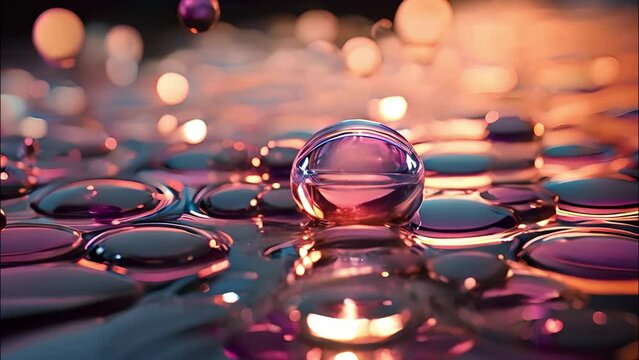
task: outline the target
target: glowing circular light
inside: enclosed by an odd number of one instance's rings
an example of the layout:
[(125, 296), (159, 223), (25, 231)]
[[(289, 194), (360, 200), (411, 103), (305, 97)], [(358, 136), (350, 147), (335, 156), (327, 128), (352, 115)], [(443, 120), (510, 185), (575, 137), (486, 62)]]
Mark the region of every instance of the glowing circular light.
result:
[(201, 142), (206, 138), (207, 134), (207, 126), (205, 122), (199, 119), (192, 119), (184, 124), (182, 127), (182, 137), (185, 142), (192, 144), (197, 144)]
[(407, 110), (408, 104), (404, 97), (400, 96), (391, 96), (381, 99), (374, 99), (369, 102), (369, 115), (374, 118), (383, 121), (389, 122), (401, 120), (405, 115)]
[(108, 56), (113, 57), (131, 59), (138, 61), (142, 58), (143, 50), (143, 41), (141, 36), (135, 28), (127, 25), (117, 25), (110, 29), (105, 38), (105, 48)]
[(19, 131), (22, 136), (37, 139), (44, 137), (47, 133), (48, 129), (48, 124), (46, 120), (41, 118), (33, 117), (27, 117), (20, 121), (19, 126)]
[(338, 32), (338, 19), (330, 12), (323, 10), (310, 10), (301, 15), (297, 21), (295, 27), (295, 32), (297, 39), (304, 43), (310, 43), (314, 41), (321, 40), (332, 42), (337, 38)]
[(133, 83), (137, 79), (138, 71), (138, 63), (134, 59), (115, 57), (109, 57), (106, 61), (105, 67), (106, 75), (113, 84), (120, 86), (127, 86)]
[(55, 65), (65, 68), (71, 67), (76, 63), (74, 59), (81, 49), (84, 39), (84, 26), (80, 18), (74, 13), (66, 9), (60, 8), (53, 8), (45, 11), (39, 15), (34, 24), (32, 34), (32, 38), (35, 48), (42, 57)]
[(342, 48), (342, 52), (346, 66), (350, 72), (357, 76), (365, 76), (370, 75), (376, 71), (380, 66), (382, 62), (382, 54), (380, 49), (376, 42), (369, 38), (363, 37), (356, 37), (347, 41)]
[(174, 115), (168, 114), (164, 114), (159, 120), (157, 126), (159, 132), (166, 135), (173, 131), (174, 131), (178, 124), (178, 119)]
[(176, 73), (171, 72), (163, 74), (158, 80), (156, 87), (157, 93), (161, 100), (165, 103), (170, 105), (174, 105), (182, 103), (185, 100), (189, 93), (189, 82), (183, 75)]
[(599, 57), (592, 60), (589, 65), (589, 70), (591, 79), (594, 84), (599, 86), (608, 85), (612, 83), (618, 77), (620, 70), (620, 65), (619, 61), (615, 58), (610, 56), (606, 56), (602, 57)]
[(463, 71), (460, 76), (460, 84), (463, 90), (470, 94), (493, 93), (502, 93), (510, 91), (516, 86), (518, 81), (517, 76), (514, 70), (496, 66), (474, 66)]
[(58, 86), (51, 91), (50, 98), (52, 106), (59, 115), (67, 116), (77, 115), (86, 109), (87, 100), (85, 91), (80, 86)]
[(397, 33), (404, 42), (414, 44), (435, 44), (442, 38), (451, 25), (453, 12), (449, 3), (444, 0), (404, 0), (400, 5), (395, 15), (394, 24)]

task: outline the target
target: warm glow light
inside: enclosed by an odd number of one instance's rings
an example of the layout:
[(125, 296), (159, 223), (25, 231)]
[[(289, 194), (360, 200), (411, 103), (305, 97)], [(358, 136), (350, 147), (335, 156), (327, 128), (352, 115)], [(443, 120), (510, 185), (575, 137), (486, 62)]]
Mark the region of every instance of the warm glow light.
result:
[(342, 48), (342, 52), (347, 69), (356, 76), (365, 76), (370, 75), (376, 71), (380, 66), (382, 62), (382, 54), (380, 49), (376, 42), (369, 38), (363, 37), (356, 37), (347, 41)]
[(41, 118), (33, 117), (25, 117), (19, 124), (19, 131), (22, 136), (37, 139), (44, 137), (47, 133), (48, 129), (48, 124), (46, 120)]
[(369, 116), (373, 119), (383, 121), (397, 121), (402, 119), (406, 113), (408, 104), (404, 97), (400, 96), (392, 96), (381, 99), (371, 99), (368, 104), (368, 108)]
[(158, 79), (156, 87), (157, 93), (161, 100), (165, 103), (170, 105), (174, 105), (182, 103), (185, 100), (189, 93), (189, 82), (185, 77), (177, 73), (168, 72), (164, 74)]
[(199, 119), (194, 119), (185, 123), (181, 128), (182, 132), (182, 137), (185, 142), (192, 144), (197, 144), (201, 142), (206, 138), (208, 129), (206, 123)]
[(312, 313), (306, 317), (306, 324), (313, 335), (317, 337), (338, 342), (362, 344), (382, 341), (402, 330), (404, 326), (405, 320), (403, 314), (396, 314), (381, 318), (376, 319), (356, 318), (358, 319), (344, 318), (335, 318)]
[(60, 8), (53, 8), (45, 11), (39, 15), (34, 24), (32, 34), (32, 38), (35, 48), (42, 57), (56, 65), (65, 68), (72, 67), (75, 63), (74, 59), (81, 49), (84, 39), (84, 25), (78, 16), (74, 13), (66, 9)]
[(164, 114), (159, 120), (157, 126), (158, 131), (162, 134), (168, 134), (174, 131), (176, 128), (178, 124), (178, 119), (174, 115), (168, 114)]
[(232, 304), (233, 303), (237, 302), (240, 298), (238, 294), (234, 292), (229, 292), (222, 294), (222, 300), (226, 303)]
[(142, 57), (143, 51), (143, 44), (142, 37), (136, 29), (127, 25), (117, 25), (110, 29), (105, 38), (105, 46), (106, 52), (109, 57), (139, 61)]
[(115, 150), (117, 148), (118, 144), (116, 139), (112, 137), (108, 137), (105, 141), (104, 144), (107, 149), (113, 151), (111, 150)]
[(450, 4), (444, 0), (404, 0), (400, 5), (395, 15), (394, 24), (396, 32), (403, 41), (407, 43), (424, 45), (437, 43), (444, 35), (451, 26), (453, 13)]
[(517, 84), (517, 76), (514, 70), (496, 66), (474, 66), (463, 71), (460, 77), (460, 84), (463, 90), (471, 94), (494, 93), (502, 93), (512, 90)]
[(594, 84), (598, 86), (609, 85), (615, 80), (616, 80), (620, 72), (620, 63), (616, 58), (609, 56), (599, 57), (592, 60), (589, 65), (589, 70), (590, 76)]
[(607, 318), (606, 314), (600, 311), (595, 311), (592, 316), (593, 322), (598, 325), (603, 325), (607, 322)]
[(543, 136), (545, 129), (544, 125), (540, 123), (536, 123), (533, 128), (534, 134), (539, 137)]
[(332, 42), (337, 38), (338, 32), (338, 19), (331, 13), (324, 10), (310, 10), (301, 15), (297, 21), (295, 27), (295, 34), (298, 40), (307, 44), (312, 42), (321, 40), (325, 41)]
[(359, 360), (358, 356), (354, 353), (349, 351), (347, 352), (343, 352), (339, 353), (334, 356), (333, 360)]
[(544, 328), (548, 333), (555, 334), (560, 332), (563, 328), (563, 322), (558, 319), (555, 319), (551, 318), (546, 320), (544, 324)]

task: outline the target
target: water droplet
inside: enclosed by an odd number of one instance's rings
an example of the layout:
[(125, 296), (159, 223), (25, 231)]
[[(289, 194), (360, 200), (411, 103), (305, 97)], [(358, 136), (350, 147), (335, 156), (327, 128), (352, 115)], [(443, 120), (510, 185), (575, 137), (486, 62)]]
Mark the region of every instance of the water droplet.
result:
[(244, 144), (239, 142), (232, 145), (220, 144), (216, 144), (191, 148), (189, 149), (184, 146), (179, 146), (171, 150), (163, 162), (163, 166), (171, 170), (180, 171), (207, 170), (229, 171), (234, 170), (248, 170), (250, 167), (250, 156), (248, 147)]
[(426, 172), (426, 176), (429, 176), (431, 173), (441, 175), (468, 175), (480, 173), (490, 170), (493, 163), (493, 158), (487, 155), (471, 154), (437, 154), (433, 155), (425, 156), (423, 160)]
[(262, 186), (253, 184), (235, 183), (231, 184), (226, 184), (203, 190), (199, 196), (197, 201), (201, 209), (207, 214), (215, 217), (230, 218), (243, 218), (255, 216), (257, 213), (257, 195), (262, 191)]
[(505, 262), (494, 255), (476, 251), (463, 251), (441, 255), (435, 258), (428, 263), (431, 278), (467, 290), (483, 289), (503, 285), (509, 274), (510, 269)]
[(289, 179), (293, 163), (298, 153), (312, 135), (304, 132), (291, 132), (276, 137), (260, 149), (259, 168), (268, 173), (273, 180)]
[(519, 256), (530, 265), (562, 274), (583, 278), (601, 280), (637, 280), (639, 272), (636, 234), (622, 230), (590, 228), (576, 228), (539, 236), (525, 244)]
[(208, 30), (211, 26), (215, 26), (219, 20), (220, 16), (220, 8), (218, 0), (180, 0), (177, 10), (178, 16), (184, 25), (194, 34)]
[(535, 223), (546, 220), (555, 215), (556, 211), (555, 199), (552, 194), (532, 186), (515, 186), (505, 185), (490, 188), (481, 192), (480, 196), (493, 204), (508, 207), (514, 210), (523, 223)]
[(488, 133), (487, 135), (487, 139), (495, 141), (530, 141), (535, 139), (534, 124), (529, 121), (516, 116), (503, 116), (505, 117), (500, 117), (487, 125), (486, 129)]
[(571, 144), (569, 145), (560, 145), (548, 147), (544, 150), (543, 155), (546, 160), (558, 160), (562, 159), (569, 160), (581, 159), (600, 160), (604, 160), (613, 157), (616, 153), (614, 148), (610, 146), (599, 144)]
[(110, 223), (114, 220), (128, 220), (145, 216), (155, 212), (173, 200), (173, 194), (167, 189), (162, 190), (146, 184), (128, 180), (102, 179), (94, 179), (68, 183), (57, 187), (47, 193), (31, 205), (37, 212), (51, 217), (63, 219), (92, 219), (101, 223)]
[(297, 213), (298, 208), (292, 196), (290, 187), (286, 186), (282, 186), (278, 184), (276, 188), (272, 186), (258, 195), (258, 208), (260, 209), (260, 213), (267, 215)]
[(419, 242), (432, 246), (451, 247), (470, 246), (500, 242), (502, 238), (517, 228), (519, 224), (517, 217), (509, 209), (470, 199), (446, 197), (432, 197), (423, 201), (418, 213), (412, 220), (412, 226)]
[(291, 175), (291, 185), (294, 198), (298, 205), (307, 215), (322, 222), (345, 223), (402, 223), (411, 217), (417, 209), (422, 198), (423, 180), (423, 164), (413, 148), (399, 133), (381, 124), (363, 120), (347, 120), (326, 128), (316, 133), (300, 151), (295, 161)]
[(62, 256), (67, 255), (80, 247), (82, 243), (82, 238), (79, 233), (71, 229), (65, 227), (53, 225), (31, 224), (12, 224), (2, 231), (2, 240), (0, 243), (0, 262), (5, 266), (11, 264), (15, 264), (48, 260), (58, 258)]
[[(44, 323), (56, 321), (65, 322), (77, 318), (89, 316), (104, 315), (120, 310), (129, 306), (141, 295), (141, 287), (125, 277), (74, 265), (61, 264), (57, 265), (46, 264), (2, 269), (2, 280), (1, 284), (2, 294), (2, 319), (7, 326), (26, 327), (30, 326), (39, 327)], [(38, 321), (25, 321), (32, 317)]]
[(11, 163), (7, 161), (7, 163), (0, 172), (0, 198), (4, 200), (20, 197), (32, 191), (37, 182), (36, 178), (29, 175), (23, 163)]
[(597, 218), (622, 221), (626, 219), (631, 220), (637, 220), (637, 208), (639, 204), (639, 188), (636, 181), (611, 178), (585, 178), (573, 180), (549, 182), (544, 187), (558, 196), (558, 214), (563, 220)]
[(169, 281), (196, 274), (201, 277), (212, 275), (226, 269), (229, 265), (227, 258), (231, 239), (226, 234), (219, 232), (209, 232), (177, 224), (146, 224), (109, 230), (94, 237), (86, 247), (87, 251), (86, 258), (96, 263), (108, 265), (111, 270), (122, 273), (137, 280), (151, 283)]

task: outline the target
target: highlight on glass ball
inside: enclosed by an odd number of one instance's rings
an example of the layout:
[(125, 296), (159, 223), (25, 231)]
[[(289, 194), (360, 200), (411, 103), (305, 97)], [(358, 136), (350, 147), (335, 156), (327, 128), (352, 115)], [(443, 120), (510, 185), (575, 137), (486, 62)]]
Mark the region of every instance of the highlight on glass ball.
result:
[(0, 312), (3, 327), (0, 359), (217, 359), (396, 360), (419, 359), (638, 359), (639, 317), (639, 50), (636, 0), (609, 0), (564, 2), (488, 0), (307, 1), (281, 0), (64, 1), (31, 0), (3, 2), (0, 65)]

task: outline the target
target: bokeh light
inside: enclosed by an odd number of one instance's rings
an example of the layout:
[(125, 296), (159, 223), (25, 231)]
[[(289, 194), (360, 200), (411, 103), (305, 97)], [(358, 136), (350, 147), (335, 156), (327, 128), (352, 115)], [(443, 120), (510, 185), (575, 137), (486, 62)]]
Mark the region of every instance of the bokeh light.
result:
[(161, 100), (168, 105), (176, 105), (181, 103), (185, 100), (189, 93), (189, 82), (183, 75), (176, 73), (170, 72), (164, 74), (158, 79), (156, 87), (157, 93)]
[(139, 32), (133, 27), (126, 25), (118, 25), (111, 28), (108, 32), (105, 38), (105, 48), (107, 56), (111, 57), (131, 59), (138, 61), (141, 60), (143, 53), (143, 41)]
[(78, 16), (71, 11), (61, 8), (53, 8), (45, 11), (37, 18), (34, 24), (32, 34), (32, 39), (35, 47), (38, 52), (44, 59), (57, 66), (64, 68), (72, 67), (75, 63), (75, 58), (82, 46), (84, 39), (84, 25)]
[(444, 0), (404, 0), (400, 5), (395, 15), (394, 23), (396, 32), (404, 42), (414, 44), (429, 45), (436, 44), (445, 34), (451, 26), (453, 13), (450, 4)]
[(342, 48), (342, 52), (347, 69), (353, 74), (357, 76), (367, 76), (373, 74), (381, 66), (382, 60), (382, 54), (380, 49), (376, 42), (369, 38), (363, 37), (356, 37), (347, 41)]
[(206, 138), (208, 129), (206, 123), (200, 119), (192, 119), (187, 122), (183, 125), (181, 129), (182, 137), (184, 141), (190, 144), (197, 144), (202, 142)]
[(24, 137), (29, 138), (39, 139), (43, 137), (47, 134), (48, 128), (48, 124), (46, 120), (41, 118), (29, 116), (20, 121), (19, 128), (20, 135)]
[(314, 41), (322, 40), (332, 42), (337, 38), (339, 25), (337, 18), (331, 13), (325, 10), (311, 10), (306, 12), (299, 17), (295, 26), (295, 33), (298, 40), (304, 43), (310, 43)]

